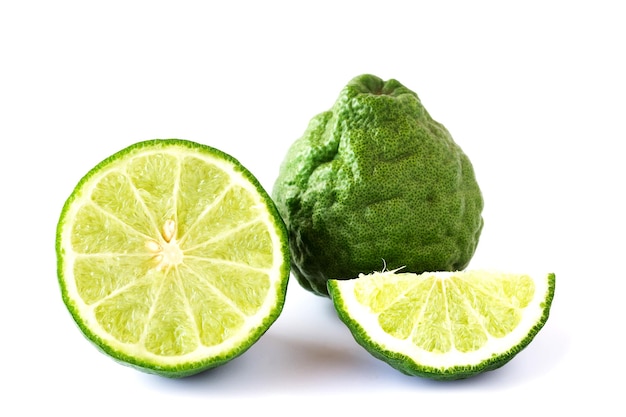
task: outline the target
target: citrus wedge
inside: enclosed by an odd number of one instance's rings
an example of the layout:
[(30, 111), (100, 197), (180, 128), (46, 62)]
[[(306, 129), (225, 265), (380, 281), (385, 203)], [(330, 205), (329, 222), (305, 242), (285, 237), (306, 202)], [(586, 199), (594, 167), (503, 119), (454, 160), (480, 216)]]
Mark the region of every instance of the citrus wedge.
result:
[(260, 338), (277, 318), (283, 307), (289, 274), (289, 263), (286, 230), (269, 196), (251, 173), (232, 157), (216, 149), (185, 140), (165, 139), (139, 142), (107, 158), (87, 173), (80, 181), (64, 205), (57, 228), (56, 244), (58, 275), (63, 301), (84, 335), (114, 359), (144, 371), (170, 377), (187, 376), (224, 363), (241, 354)]
[(439, 379), (460, 379), (501, 367), (528, 345), (543, 326), (548, 318), (555, 287), (555, 274), (536, 275), (514, 274), (489, 271), (429, 272), (418, 274), (387, 271), (363, 275), (351, 280), (330, 280), (328, 284), (329, 292), (339, 316), (348, 327), (357, 341), (373, 355), (406, 374)]

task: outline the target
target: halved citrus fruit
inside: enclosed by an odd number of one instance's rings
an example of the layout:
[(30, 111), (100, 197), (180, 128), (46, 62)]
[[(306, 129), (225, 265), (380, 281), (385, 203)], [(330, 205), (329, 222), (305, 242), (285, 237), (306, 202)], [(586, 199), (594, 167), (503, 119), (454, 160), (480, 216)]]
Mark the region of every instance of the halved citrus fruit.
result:
[(224, 363), (240, 355), (259, 339), (277, 318), (283, 307), (289, 274), (289, 252), (285, 227), (272, 201), (255, 177), (234, 158), (216, 149), (190, 141), (174, 139), (156, 140), (137, 143), (107, 158), (87, 173), (79, 182), (63, 207), (57, 229), (56, 246), (59, 280), (63, 301), (84, 335), (114, 359), (145, 371), (171, 377), (187, 376)]
[(388, 271), (363, 275), (351, 280), (330, 280), (327, 285), (340, 319), (346, 323), (357, 342), (373, 355), (406, 374), (439, 379), (460, 379), (501, 367), (530, 343), (548, 319), (555, 288), (555, 274), (527, 275), (485, 271), (403, 273)]

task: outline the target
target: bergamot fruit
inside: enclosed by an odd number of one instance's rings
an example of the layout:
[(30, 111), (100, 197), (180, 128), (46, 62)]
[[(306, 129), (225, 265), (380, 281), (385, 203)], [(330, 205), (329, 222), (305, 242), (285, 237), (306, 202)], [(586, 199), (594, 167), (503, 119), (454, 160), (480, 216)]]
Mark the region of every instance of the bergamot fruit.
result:
[(422, 104), (417, 94), (393, 79), (385, 81), (373, 75), (366, 74), (353, 78), (341, 92), (332, 108), (313, 117), (302, 137), (291, 145), (282, 163), (271, 195), (288, 229), (293, 274), (303, 287), (317, 294), (328, 296), (326, 283), (330, 279), (349, 279), (374, 270), (403, 268), (408, 272), (463, 270), (467, 266), (475, 251), (483, 225), (482, 212), (483, 200), (471, 162), (443, 125), (433, 120)]
[(479, 270), (454, 272), (396, 273), (396, 271), (376, 272), (350, 280), (329, 280), (328, 285), (332, 300), (340, 318), (347, 325), (357, 342), (374, 356), (406, 374), (444, 380), (462, 379), (501, 367), (510, 361), (531, 342), (547, 321), (554, 296), (555, 278), (554, 273), (526, 274)]
[(63, 301), (84, 335), (102, 351), (120, 362), (148, 372), (170, 377), (183, 377), (220, 365), (240, 355), (259, 339), (277, 318), (283, 307), (289, 273), (289, 254), (286, 231), (271, 199), (253, 175), (232, 157), (216, 149), (189, 141), (169, 139), (140, 142), (118, 152), (98, 164), (81, 179), (63, 207), (57, 230), (56, 250), (58, 261), (58, 275)]

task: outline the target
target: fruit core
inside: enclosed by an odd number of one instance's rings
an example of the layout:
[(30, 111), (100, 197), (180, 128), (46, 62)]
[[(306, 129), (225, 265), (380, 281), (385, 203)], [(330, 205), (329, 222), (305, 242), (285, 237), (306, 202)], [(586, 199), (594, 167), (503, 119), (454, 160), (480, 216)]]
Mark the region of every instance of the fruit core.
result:
[(177, 226), (175, 221), (170, 219), (165, 222), (161, 231), (161, 238), (159, 241), (153, 240), (146, 240), (146, 247), (153, 255), (153, 259), (156, 265), (156, 269), (160, 271), (165, 270), (171, 267), (179, 265), (183, 260), (183, 253), (176, 238), (176, 232)]

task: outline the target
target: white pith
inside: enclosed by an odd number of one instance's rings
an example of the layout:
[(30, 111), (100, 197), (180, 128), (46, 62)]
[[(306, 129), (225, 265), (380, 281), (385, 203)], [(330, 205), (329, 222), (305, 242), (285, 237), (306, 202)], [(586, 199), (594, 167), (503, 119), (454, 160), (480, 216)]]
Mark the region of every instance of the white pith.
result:
[[(200, 361), (208, 357), (214, 357), (237, 348), (250, 338), (277, 306), (283, 265), (282, 242), (275, 232), (274, 220), (267, 210), (259, 210), (258, 220), (266, 225), (271, 237), (274, 249), (272, 267), (263, 271), (270, 276), (270, 286), (263, 304), (254, 315), (245, 317), (245, 322), (236, 334), (230, 336), (223, 342), (214, 346), (203, 346), (198, 339), (198, 349), (182, 356), (163, 356), (154, 354), (146, 350), (140, 342), (136, 344), (122, 343), (110, 335), (97, 321), (94, 312), (99, 303), (86, 304), (79, 294), (73, 274), (73, 270), (76, 259), (82, 255), (74, 252), (71, 246), (72, 220), (83, 204), (89, 204), (90, 197), (97, 183), (112, 171), (122, 171), (126, 163), (126, 157), (109, 164), (100, 171), (91, 176), (83, 186), (81, 194), (77, 195), (65, 214), (65, 222), (60, 229), (60, 239), (62, 243), (63, 263), (61, 274), (68, 297), (86, 327), (112, 349), (146, 362), (167, 366)], [(160, 270), (175, 267), (184, 261), (184, 256), (175, 237), (176, 223), (174, 219), (160, 226), (158, 233), (146, 238), (146, 251), (153, 254), (154, 270)], [(265, 207), (266, 203), (259, 194), (256, 188), (229, 162), (213, 156), (192, 151), (182, 146), (134, 151), (128, 156), (141, 157), (154, 153), (169, 153), (180, 158), (190, 156), (204, 160), (226, 172), (231, 180), (230, 186), (238, 186), (248, 191), (259, 207)]]
[[(535, 283), (535, 292), (532, 300), (523, 310), (522, 320), (513, 331), (500, 338), (489, 335), (487, 343), (478, 350), (470, 352), (461, 352), (453, 348), (445, 353), (435, 353), (424, 350), (412, 343), (411, 338), (401, 339), (392, 336), (384, 331), (378, 323), (378, 314), (372, 312), (369, 307), (362, 304), (356, 299), (354, 288), (358, 279), (370, 279), (371, 276), (362, 275), (357, 279), (334, 282), (339, 290), (341, 307), (349, 316), (353, 320), (361, 326), (371, 340), (385, 350), (398, 353), (412, 358), (418, 364), (439, 369), (445, 369), (453, 367), (477, 365), (507, 351), (516, 346), (526, 338), (529, 332), (540, 320), (544, 313), (543, 305), (549, 293), (549, 285), (548, 274), (529, 275)], [(445, 279), (454, 273), (448, 272), (429, 273), (434, 274), (440, 279)], [(374, 274), (394, 274), (395, 271)]]

